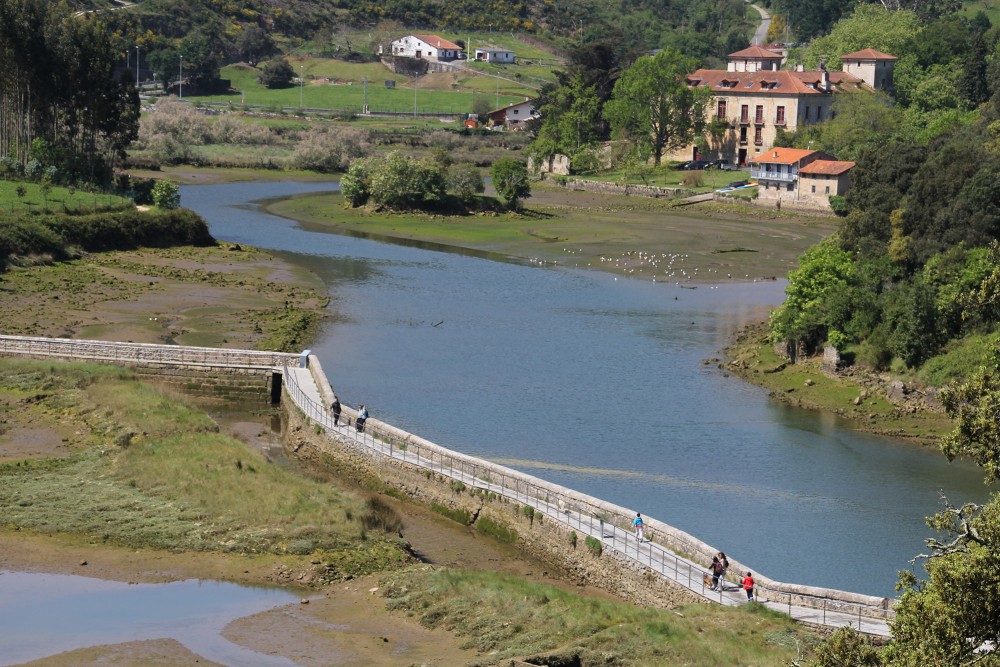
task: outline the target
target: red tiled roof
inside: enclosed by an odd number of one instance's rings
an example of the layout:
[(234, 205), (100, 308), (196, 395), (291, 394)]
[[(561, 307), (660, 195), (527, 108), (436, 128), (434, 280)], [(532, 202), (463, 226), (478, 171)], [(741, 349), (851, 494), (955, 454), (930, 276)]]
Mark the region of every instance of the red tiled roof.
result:
[[(732, 72), (724, 70), (715, 70), (701, 69), (687, 76), (689, 85), (710, 87), (713, 92), (727, 93), (780, 94), (827, 94), (818, 88), (822, 79), (822, 72), (816, 71), (805, 72), (765, 70), (754, 72)], [(859, 78), (846, 72), (828, 72), (829, 80), (835, 92), (847, 92), (861, 89), (872, 90)], [(722, 86), (723, 80), (734, 85)], [(774, 84), (768, 88), (762, 86), (763, 83)]]
[(434, 47), (439, 49), (463, 51), (463, 48), (434, 34), (414, 34), (413, 36)]
[(840, 61), (847, 60), (897, 60), (898, 58), (889, 54), (884, 53), (870, 48), (868, 48), (846, 55), (840, 57)]
[(488, 112), (488, 115), (496, 114), (500, 112), (505, 112), (510, 109), (527, 104), (532, 104), (535, 98), (531, 98), (523, 101), (514, 103)]
[(751, 46), (745, 49), (729, 54), (728, 58), (752, 58), (775, 59), (781, 59), (783, 55), (765, 49), (759, 46)]
[(816, 175), (838, 175), (847, 172), (855, 166), (855, 162), (847, 161), (821, 160), (815, 160), (804, 166), (799, 169), (799, 174)]
[(789, 164), (796, 164), (805, 158), (818, 153), (818, 151), (804, 149), (786, 148), (777, 147), (763, 151), (752, 159), (751, 162), (756, 163)]

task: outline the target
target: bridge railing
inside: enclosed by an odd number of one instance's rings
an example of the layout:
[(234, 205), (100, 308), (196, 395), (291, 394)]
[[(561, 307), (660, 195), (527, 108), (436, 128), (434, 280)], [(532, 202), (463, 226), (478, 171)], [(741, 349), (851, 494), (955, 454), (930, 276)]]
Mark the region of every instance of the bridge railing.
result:
[[(334, 426), (332, 416), (323, 404), (316, 401), (299, 385), (295, 373), (284, 373), (285, 389), (304, 415), (332, 435), (339, 432), (342, 440), (370, 454), (384, 456), (434, 472), (466, 486), (503, 496), (587, 536), (599, 538), (603, 550), (682, 585), (700, 596), (727, 604), (737, 603), (723, 592), (712, 591), (705, 583), (706, 565), (717, 551), (684, 532), (651, 518), (646, 519), (647, 536), (653, 540), (640, 542), (631, 530), (631, 520), (635, 512), (503, 466), (452, 451), (384, 423), (369, 419), (363, 432), (358, 433), (353, 425), (357, 412), (343, 405), (340, 426)], [(841, 591), (772, 582), (764, 576), (757, 576), (758, 599), (774, 605), (787, 605), (789, 614), (802, 620), (829, 626), (852, 625), (865, 632), (864, 623), (873, 619), (887, 620), (894, 617), (891, 600)], [(731, 560), (731, 570), (742, 573), (749, 569)], [(736, 590), (731, 583), (728, 591)]]
[(235, 366), (248, 368), (275, 369), (297, 362), (300, 355), (276, 352), (136, 343), (123, 343), (93, 340), (64, 339), (0, 335), (0, 356), (20, 356), (34, 358), (56, 358), (72, 360), (90, 360), (108, 363), (133, 364), (165, 364), (219, 366)]

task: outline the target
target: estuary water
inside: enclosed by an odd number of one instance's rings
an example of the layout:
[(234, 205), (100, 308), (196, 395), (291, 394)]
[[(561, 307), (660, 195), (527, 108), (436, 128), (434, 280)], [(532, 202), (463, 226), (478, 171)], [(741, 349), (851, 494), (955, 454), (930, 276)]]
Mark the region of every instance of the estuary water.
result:
[(931, 535), (923, 519), (939, 509), (939, 489), (957, 502), (987, 497), (978, 468), (899, 441), (853, 432), (833, 416), (789, 408), (717, 367), (720, 351), (742, 324), (761, 319), (784, 298), (782, 282), (736, 283), (687, 289), (564, 266), (548, 266), (326, 233), (260, 211), (253, 201), (333, 188), (331, 184), (261, 183), (183, 187), (182, 203), (205, 217), (215, 238), (270, 249), (318, 273), (330, 289), (331, 309), (345, 316), (326, 327), (313, 347), (341, 400), (351, 406), (366, 402), (372, 415), (447, 447), (504, 464), (652, 516), (688, 532), (774, 579), (891, 597), (897, 575)]

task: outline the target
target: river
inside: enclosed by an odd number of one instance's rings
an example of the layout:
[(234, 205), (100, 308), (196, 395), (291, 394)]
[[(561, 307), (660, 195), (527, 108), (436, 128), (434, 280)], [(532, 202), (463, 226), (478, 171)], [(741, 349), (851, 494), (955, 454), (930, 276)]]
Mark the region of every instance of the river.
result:
[(215, 238), (270, 249), (318, 273), (330, 290), (332, 310), (347, 316), (328, 325), (313, 346), (342, 401), (350, 405), (366, 403), (374, 416), (450, 448), (501, 463), (655, 517), (692, 534), (776, 580), (893, 596), (897, 570), (906, 569), (931, 534), (922, 520), (939, 509), (939, 489), (956, 502), (986, 499), (981, 472), (970, 463), (949, 464), (940, 454), (892, 439), (854, 432), (833, 416), (790, 408), (769, 399), (763, 391), (723, 372), (713, 360), (742, 324), (759, 319), (784, 298), (782, 282), (736, 283), (687, 289), (572, 268), (504, 261), (327, 233), (261, 212), (253, 201), (331, 188), (330, 184), (267, 183), (182, 187), (182, 203), (205, 217)]

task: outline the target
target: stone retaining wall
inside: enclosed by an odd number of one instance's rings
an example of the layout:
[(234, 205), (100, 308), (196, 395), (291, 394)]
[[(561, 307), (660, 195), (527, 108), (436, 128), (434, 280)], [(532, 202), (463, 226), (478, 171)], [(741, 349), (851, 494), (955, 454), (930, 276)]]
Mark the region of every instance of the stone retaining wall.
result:
[[(568, 189), (604, 194), (613, 194), (655, 197), (674, 197), (689, 193), (685, 189), (633, 184), (620, 184), (607, 182), (575, 179), (568, 179), (563, 186)], [(558, 183), (555, 179), (548, 178), (549, 182)]]

